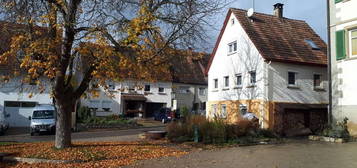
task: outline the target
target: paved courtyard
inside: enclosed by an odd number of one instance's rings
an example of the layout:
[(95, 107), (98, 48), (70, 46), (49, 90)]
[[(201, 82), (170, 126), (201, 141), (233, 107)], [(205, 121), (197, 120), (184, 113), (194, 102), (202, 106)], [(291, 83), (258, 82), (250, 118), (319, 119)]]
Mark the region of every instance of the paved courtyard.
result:
[(336, 144), (317, 142), (310, 142), (306, 140), (300, 140), (278, 145), (271, 145), (251, 146), (243, 147), (227, 148), (216, 150), (207, 150), (194, 152), (188, 155), (178, 158), (171, 157), (169, 158), (162, 158), (154, 160), (148, 160), (139, 162), (134, 165), (130, 166), (130, 168), (168, 168), (166, 167), (175, 168), (357, 168), (357, 143)]

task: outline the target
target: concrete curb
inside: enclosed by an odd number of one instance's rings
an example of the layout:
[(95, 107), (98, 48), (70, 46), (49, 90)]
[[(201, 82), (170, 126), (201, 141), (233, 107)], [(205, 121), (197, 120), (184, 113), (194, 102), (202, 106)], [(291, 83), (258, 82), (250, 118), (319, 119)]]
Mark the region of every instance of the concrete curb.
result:
[(59, 164), (76, 163), (80, 161), (76, 161), (60, 160), (51, 160), (45, 159), (29, 158), (13, 157), (5, 157), (4, 156), (3, 161), (14, 162), (22, 162), (31, 164), (36, 163), (50, 163)]

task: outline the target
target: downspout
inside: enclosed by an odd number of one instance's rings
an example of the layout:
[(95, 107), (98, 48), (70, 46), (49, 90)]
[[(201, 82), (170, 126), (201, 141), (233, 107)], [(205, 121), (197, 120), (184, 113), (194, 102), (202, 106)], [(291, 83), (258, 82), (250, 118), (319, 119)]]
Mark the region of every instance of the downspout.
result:
[(330, 22), (330, 0), (326, 0), (327, 4), (327, 44), (328, 42), (327, 47), (328, 67), (328, 75), (329, 97), (328, 114), (328, 124), (331, 125), (333, 121), (332, 120), (332, 69), (331, 52), (331, 39)]

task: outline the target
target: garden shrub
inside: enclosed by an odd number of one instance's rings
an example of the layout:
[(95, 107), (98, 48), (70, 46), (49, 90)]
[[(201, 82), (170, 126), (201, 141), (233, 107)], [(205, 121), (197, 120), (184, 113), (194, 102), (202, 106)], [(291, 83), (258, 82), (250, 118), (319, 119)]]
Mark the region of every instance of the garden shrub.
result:
[(80, 106), (78, 109), (78, 121), (80, 122), (84, 122), (82, 121), (86, 120), (91, 117), (90, 109), (88, 107), (84, 106)]
[(347, 123), (348, 123), (348, 119), (347, 117), (342, 121), (337, 123), (331, 127), (327, 127), (324, 129), (323, 129), (322, 133), (319, 133), (323, 136), (337, 138), (342, 138), (346, 139), (350, 138), (350, 134), (349, 133)]
[[(210, 144), (212, 143), (215, 144), (230, 142), (235, 141), (241, 137), (250, 136), (250, 132), (254, 132), (254, 135), (256, 135), (258, 129), (255, 124), (247, 120), (242, 120), (234, 124), (227, 124), (224, 120), (217, 118), (210, 120), (206, 119), (206, 117), (198, 115), (189, 115), (183, 120), (175, 122), (171, 122), (167, 127), (167, 133), (168, 131), (167, 137), (170, 141), (175, 142), (193, 141), (194, 137), (194, 126), (197, 126), (199, 133), (199, 141), (203, 143)], [(268, 134), (267, 132), (261, 131), (262, 134)]]

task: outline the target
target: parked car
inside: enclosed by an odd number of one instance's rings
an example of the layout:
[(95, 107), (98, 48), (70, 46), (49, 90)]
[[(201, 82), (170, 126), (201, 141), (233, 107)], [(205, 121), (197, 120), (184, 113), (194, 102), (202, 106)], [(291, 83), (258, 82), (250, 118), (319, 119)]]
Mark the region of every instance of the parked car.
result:
[(161, 121), (163, 123), (165, 123), (169, 122), (174, 119), (174, 113), (170, 110), (172, 109), (166, 108), (160, 108), (160, 109), (154, 112), (154, 120)]
[(0, 135), (6, 134), (5, 133), (6, 131), (9, 127), (9, 123), (5, 121), (0, 121)]
[(32, 114), (33, 115), (29, 117), (29, 120), (31, 120), (30, 129), (30, 135), (32, 136), (36, 133), (46, 132), (55, 133), (56, 123), (56, 114), (55, 109), (53, 105), (36, 105), (38, 106), (34, 107)]

